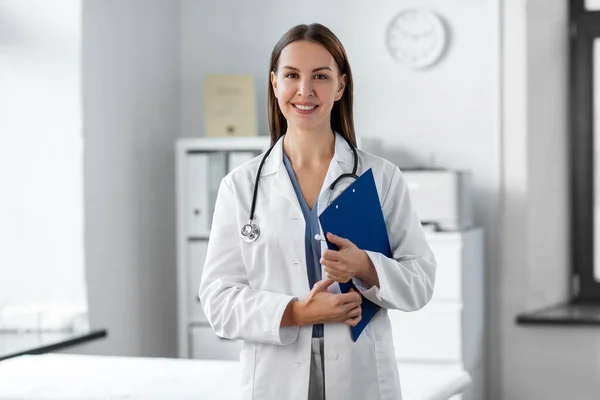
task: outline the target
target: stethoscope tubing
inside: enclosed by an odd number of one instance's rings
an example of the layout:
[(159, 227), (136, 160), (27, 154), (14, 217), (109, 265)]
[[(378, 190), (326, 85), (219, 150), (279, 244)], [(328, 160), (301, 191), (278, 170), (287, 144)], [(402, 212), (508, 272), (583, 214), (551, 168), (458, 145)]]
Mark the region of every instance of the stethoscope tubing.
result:
[[(264, 164), (269, 155), (279, 140), (285, 136), (285, 134), (279, 137), (271, 146), (264, 155), (259, 165), (254, 184), (252, 201), (248, 223), (241, 227), (240, 233), (243, 240), (247, 242), (252, 242), (256, 240), (260, 234), (260, 230), (256, 224), (253, 224), (260, 174)], [(351, 177), (357, 180), (358, 155), (355, 147), (345, 136), (341, 135), (346, 141), (353, 153), (353, 168), (352, 173), (345, 173), (338, 176), (330, 186), (330, 196), (338, 182), (345, 177)]]

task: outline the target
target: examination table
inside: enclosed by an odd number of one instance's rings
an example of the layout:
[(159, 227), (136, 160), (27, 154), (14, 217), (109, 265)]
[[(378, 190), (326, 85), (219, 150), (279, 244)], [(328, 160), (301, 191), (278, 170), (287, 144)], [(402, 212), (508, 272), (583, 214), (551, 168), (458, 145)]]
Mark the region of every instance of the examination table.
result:
[[(240, 368), (238, 361), (196, 360), (156, 358), (102, 356), (51, 353), (40, 355), (24, 355), (0, 362), (0, 399), (5, 400), (159, 400), (234, 400), (239, 398), (238, 392)], [(428, 363), (399, 363), (403, 400), (455, 400), (470, 383), (470, 375), (457, 365)]]

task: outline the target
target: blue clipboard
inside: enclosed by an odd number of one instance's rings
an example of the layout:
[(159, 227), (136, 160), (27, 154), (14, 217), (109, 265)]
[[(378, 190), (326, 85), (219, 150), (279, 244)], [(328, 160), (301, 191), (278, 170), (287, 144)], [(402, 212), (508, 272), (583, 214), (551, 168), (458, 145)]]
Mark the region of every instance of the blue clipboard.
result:
[[(339, 195), (320, 215), (319, 219), (324, 233), (331, 233), (349, 240), (355, 244), (359, 249), (378, 252), (388, 257), (392, 257), (391, 248), (382, 209), (374, 179), (372, 169), (368, 169)], [(363, 297), (362, 306), (362, 319), (355, 327), (351, 327), (352, 340), (356, 341), (361, 333), (380, 308), (380, 307)], [(359, 292), (352, 281), (339, 284), (342, 293), (346, 293), (352, 288)], [(337, 246), (327, 240), (328, 249), (338, 250)]]

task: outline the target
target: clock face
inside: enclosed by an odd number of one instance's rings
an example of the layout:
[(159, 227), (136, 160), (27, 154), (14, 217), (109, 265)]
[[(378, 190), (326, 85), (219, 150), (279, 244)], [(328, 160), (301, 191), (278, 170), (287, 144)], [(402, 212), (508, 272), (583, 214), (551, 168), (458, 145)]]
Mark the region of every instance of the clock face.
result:
[(432, 65), (440, 58), (446, 45), (446, 31), (442, 20), (434, 13), (428, 10), (414, 9), (401, 12), (393, 19), (388, 27), (386, 35), (386, 40), (389, 52), (397, 61), (406, 66), (413, 69), (421, 69)]

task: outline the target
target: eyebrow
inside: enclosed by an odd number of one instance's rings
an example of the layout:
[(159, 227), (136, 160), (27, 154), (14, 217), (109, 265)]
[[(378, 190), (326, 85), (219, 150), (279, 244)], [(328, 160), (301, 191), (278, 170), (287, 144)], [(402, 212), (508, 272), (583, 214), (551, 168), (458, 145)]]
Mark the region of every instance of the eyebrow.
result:
[[(327, 70), (332, 71), (330, 67), (324, 66), (322, 67), (316, 68), (312, 70), (313, 73), (322, 70)], [(299, 69), (296, 68), (291, 66), (284, 66), (281, 68), (285, 69), (289, 69), (291, 70), (298, 71), (299, 73)]]

